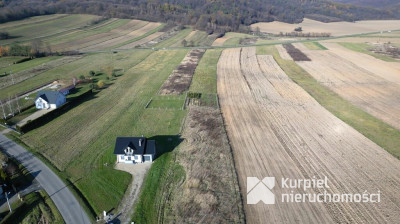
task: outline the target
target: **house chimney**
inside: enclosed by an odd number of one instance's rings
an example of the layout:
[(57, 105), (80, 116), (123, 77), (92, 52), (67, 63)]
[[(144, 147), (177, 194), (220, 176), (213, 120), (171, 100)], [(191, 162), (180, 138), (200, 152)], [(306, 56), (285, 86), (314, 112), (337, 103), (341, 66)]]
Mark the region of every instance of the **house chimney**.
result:
[(141, 147), (142, 139), (139, 139), (139, 147)]

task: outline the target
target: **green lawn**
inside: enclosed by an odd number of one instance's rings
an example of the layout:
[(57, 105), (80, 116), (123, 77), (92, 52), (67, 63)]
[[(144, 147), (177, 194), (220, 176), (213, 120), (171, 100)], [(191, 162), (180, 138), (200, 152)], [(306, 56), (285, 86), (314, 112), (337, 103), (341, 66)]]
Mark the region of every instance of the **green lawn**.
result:
[[(121, 54), (113, 54), (115, 67), (125, 68), (124, 75), (119, 77), (112, 85), (98, 93), (90, 99), (43, 126), (33, 130), (20, 137), (23, 141), (35, 151), (41, 154), (46, 158), (66, 176), (78, 189), (94, 210), (97, 215), (104, 210), (109, 210), (117, 207), (131, 179), (130, 175), (124, 172), (114, 170), (112, 165), (116, 159), (112, 153), (116, 137), (121, 136), (144, 136), (163, 139), (163, 136), (177, 135), (187, 111), (169, 111), (149, 110), (143, 109), (150, 98), (154, 97), (162, 84), (187, 53), (187, 50), (165, 51), (159, 51), (152, 53), (149, 49)], [(164, 146), (161, 141), (157, 143), (158, 153), (162, 153), (169, 143), (165, 141)], [(92, 57), (101, 57), (99, 53)]]
[(155, 48), (165, 48), (169, 47), (174, 44), (176, 43), (180, 44), (185, 37), (193, 30), (189, 28), (185, 28), (177, 33), (173, 36), (153, 46)]
[(365, 43), (349, 43), (341, 42), (339, 44), (351, 50), (362, 53), (370, 55), (378, 59), (385, 61), (392, 62), (396, 62), (396, 60), (388, 56), (383, 55), (372, 52), (367, 49), (373, 48), (373, 46), (371, 46)]
[(396, 157), (400, 159), (400, 131), (381, 121), (348, 102), (335, 93), (316, 81), (315, 79), (293, 61), (282, 59), (274, 46), (267, 46), (263, 47), (257, 47), (257, 54), (268, 54), (272, 55), (280, 66), (290, 78), (305, 90), (319, 102), (320, 104), (337, 117), (345, 122), (354, 128), (362, 134), (383, 148)]

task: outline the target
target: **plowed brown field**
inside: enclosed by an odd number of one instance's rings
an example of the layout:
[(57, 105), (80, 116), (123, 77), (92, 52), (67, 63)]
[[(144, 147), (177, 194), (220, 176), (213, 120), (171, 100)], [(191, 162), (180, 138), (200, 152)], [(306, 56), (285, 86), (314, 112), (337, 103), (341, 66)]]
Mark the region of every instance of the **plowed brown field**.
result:
[(353, 104), (359, 107), (365, 111), (394, 127), (400, 130), (400, 71), (398, 63), (385, 62), (365, 54), (354, 52), (336, 44), (324, 44), (330, 50), (320, 51), (315, 51), (309, 50), (301, 44), (295, 44), (295, 46), (303, 51), (313, 61), (305, 62), (296, 62), (318, 81), (326, 86)]
[[(287, 77), (271, 56), (256, 56), (254, 48), (224, 50), (218, 63), (218, 77), (217, 82), (221, 108), (234, 155), (235, 162), (245, 206), (246, 218), (248, 223), (388, 223), (400, 223), (400, 196), (399, 192), (400, 178), (400, 162), (384, 150), (327, 111), (302, 89)], [(329, 188), (324, 188), (329, 193), (361, 193), (365, 191), (377, 193), (380, 189), (381, 203), (312, 203), (308, 202), (296, 203), (281, 203), (281, 193), (288, 193), (292, 190), (296, 193), (320, 193), (315, 189), (304, 191), (299, 189), (281, 189), (281, 178), (309, 179), (315, 176), (318, 180), (327, 177)], [(261, 202), (256, 205), (247, 205), (246, 194), (246, 177), (276, 177), (276, 183), (272, 191), (275, 195), (276, 205), (267, 205)]]

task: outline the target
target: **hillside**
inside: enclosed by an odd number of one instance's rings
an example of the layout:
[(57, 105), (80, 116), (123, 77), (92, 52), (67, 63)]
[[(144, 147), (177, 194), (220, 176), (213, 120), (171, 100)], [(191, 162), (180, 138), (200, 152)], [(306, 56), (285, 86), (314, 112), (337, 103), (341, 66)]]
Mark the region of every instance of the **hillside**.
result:
[(35, 15), (51, 14), (56, 13), (76, 13), (93, 14), (108, 17), (127, 18), (131, 18), (162, 22), (167, 22), (179, 24), (195, 25), (197, 29), (206, 30), (211, 32), (216, 31), (222, 31), (241, 30), (246, 29), (243, 25), (249, 25), (258, 22), (267, 22), (276, 20), (284, 22), (295, 23), (301, 22), (304, 17), (310, 18), (326, 22), (345, 20), (350, 21), (370, 19), (389, 19), (400, 18), (400, 15), (395, 11), (375, 9), (367, 7), (353, 6), (325, 0), (251, 0), (247, 1), (235, 0), (217, 0), (213, 1), (207, 0), (143, 0), (139, 1), (129, 0), (122, 1), (116, 0), (105, 1), (93, 0), (86, 0), (82, 1), (74, 0), (67, 1), (33, 0), (26, 1), (22, 0), (2, 0), (0, 4), (0, 22), (10, 21), (24, 18)]
[(382, 0), (378, 1), (374, 0), (333, 0), (333, 1), (341, 3), (350, 4), (356, 5), (373, 7), (380, 8), (384, 8), (395, 7), (400, 8), (400, 2), (397, 0)]

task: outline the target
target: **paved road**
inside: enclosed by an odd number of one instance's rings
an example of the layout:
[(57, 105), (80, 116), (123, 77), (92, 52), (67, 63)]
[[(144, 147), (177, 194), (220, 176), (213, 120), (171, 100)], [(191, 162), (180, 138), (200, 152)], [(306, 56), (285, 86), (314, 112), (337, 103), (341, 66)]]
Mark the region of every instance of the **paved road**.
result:
[(41, 161), (35, 157), (29, 152), (6, 137), (0, 133), (0, 146), (4, 149), (6, 153), (12, 156), (17, 159), (20, 163), (26, 167), (39, 183), (51, 198), (60, 212), (62, 216), (67, 224), (90, 224), (90, 220), (87, 215), (82, 208), (77, 200), (71, 192), (57, 175), (52, 171)]

